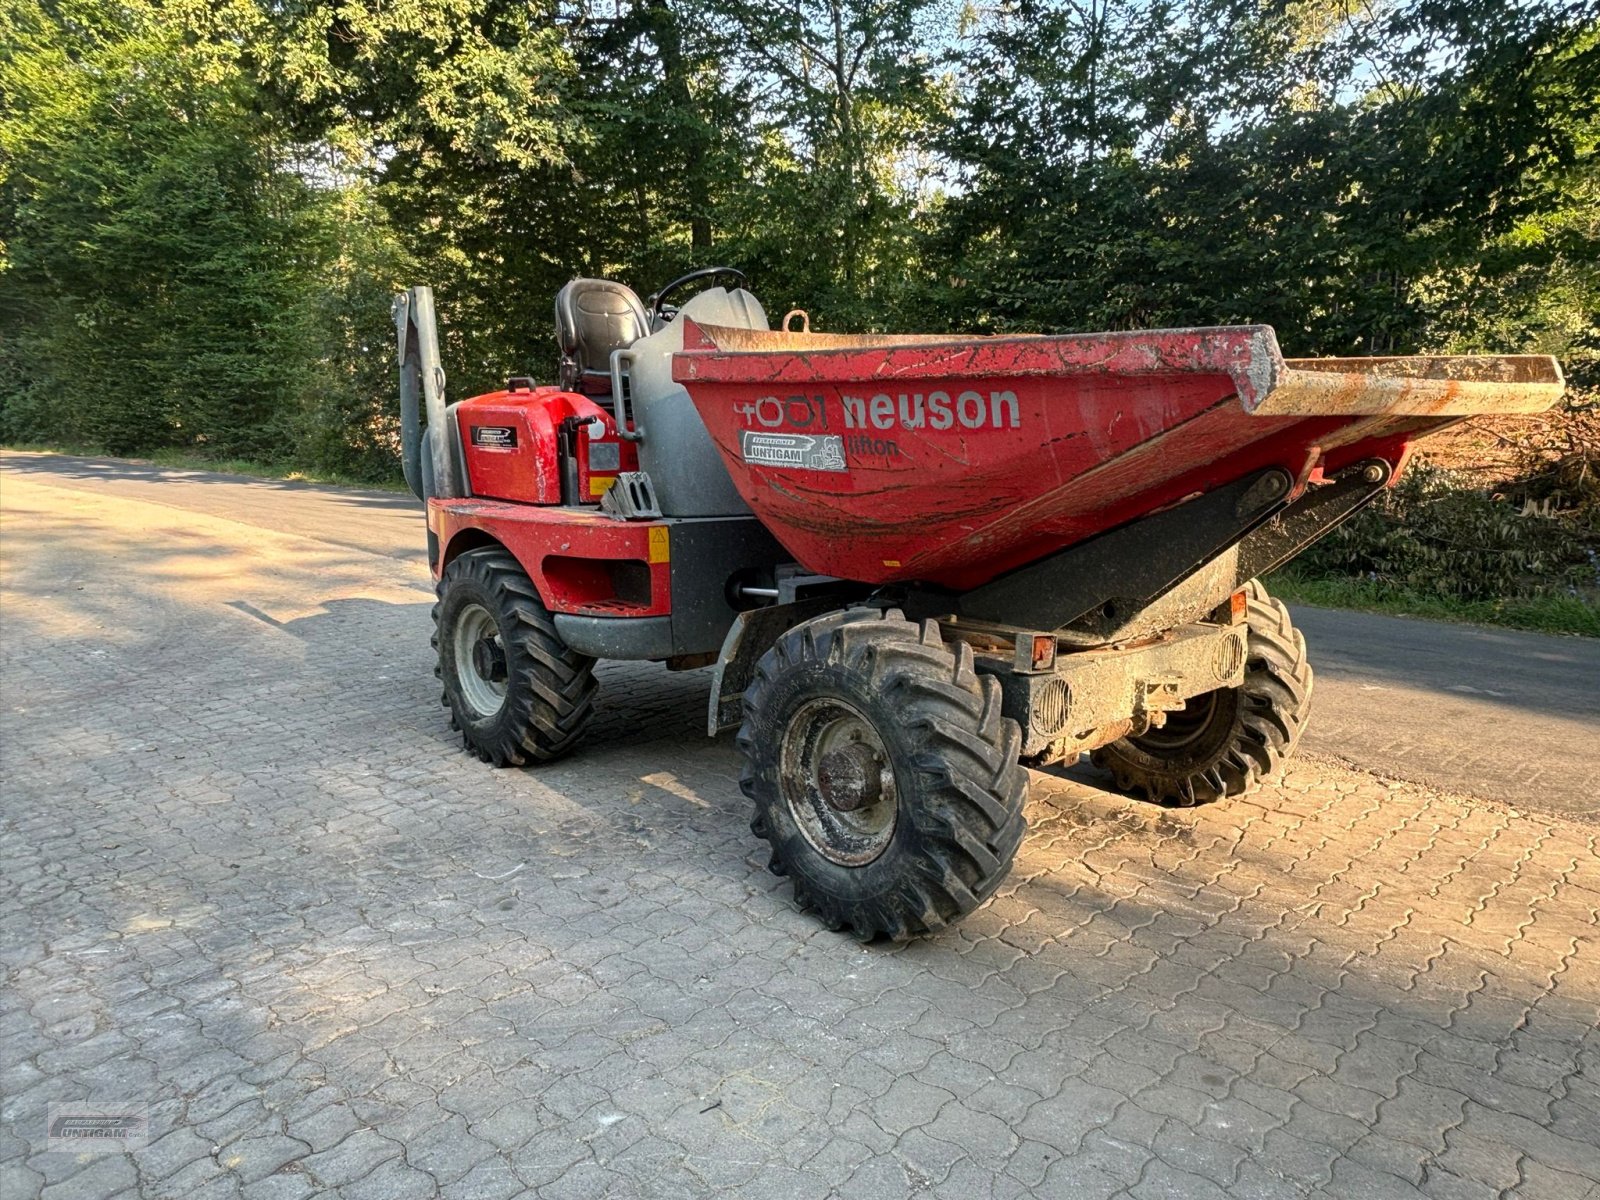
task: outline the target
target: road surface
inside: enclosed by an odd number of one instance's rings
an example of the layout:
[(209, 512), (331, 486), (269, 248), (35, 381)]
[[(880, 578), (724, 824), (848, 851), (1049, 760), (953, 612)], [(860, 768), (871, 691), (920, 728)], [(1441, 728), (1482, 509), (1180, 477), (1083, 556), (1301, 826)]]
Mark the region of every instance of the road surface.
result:
[[(1302, 748), (1368, 771), (1538, 811), (1558, 812), (1595, 820), (1600, 809), (1600, 642), (1428, 621), (1297, 607), (1293, 614), (1311, 645), (1317, 682), (1315, 714)], [(4, 452), (3, 471), (107, 499), (117, 497), (213, 516), (346, 549), (425, 565), (419, 508), (409, 495), (165, 469), (115, 460)]]
[(1292, 613), (1309, 642), (1317, 675), (1315, 711), (1304, 746), (1368, 770), (1527, 808), (1595, 819), (1600, 813), (1600, 641), (1297, 606)]
[[(1034, 776), (1027, 834), (1004, 885), (956, 928), (903, 945), (860, 945), (800, 912), (749, 827), (732, 738), (702, 738), (706, 675), (604, 663), (595, 726), (571, 759), (528, 771), (496, 770), (463, 752), (440, 707), (427, 640), (430, 599), (416, 516), (400, 498), (15, 456), (0, 471), (0, 1196), (7, 1200), (213, 1200), (794, 1197), (798, 1200), (1158, 1200), (1600, 1199), (1599, 829), (1565, 816), (1527, 813), (1303, 756), (1252, 796), (1188, 811), (1163, 811), (1069, 778)], [(1328, 684), (1414, 725), (1420, 700), (1360, 687), (1391, 677), (1329, 647)], [(51, 1144), (50, 1118), (129, 1115), (137, 1141)], [(1508, 721), (1531, 722), (1518, 677), (1472, 682), (1502, 697), (1441, 691), (1426, 704), (1482, 703)], [(1414, 648), (1432, 670), (1429, 642), (1361, 620), (1354, 640)], [(1479, 661), (1511, 644), (1446, 630), (1444, 647)], [(1459, 738), (1482, 738), (1472, 709)]]

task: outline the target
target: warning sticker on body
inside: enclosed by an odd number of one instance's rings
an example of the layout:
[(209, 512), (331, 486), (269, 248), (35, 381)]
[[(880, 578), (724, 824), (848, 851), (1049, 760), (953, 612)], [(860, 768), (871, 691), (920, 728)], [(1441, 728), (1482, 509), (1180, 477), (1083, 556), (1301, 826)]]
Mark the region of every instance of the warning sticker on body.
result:
[(842, 472), (847, 469), (843, 454), (843, 438), (838, 435), (811, 435), (763, 432), (744, 430), (741, 434), (741, 455), (747, 464), (817, 471)]

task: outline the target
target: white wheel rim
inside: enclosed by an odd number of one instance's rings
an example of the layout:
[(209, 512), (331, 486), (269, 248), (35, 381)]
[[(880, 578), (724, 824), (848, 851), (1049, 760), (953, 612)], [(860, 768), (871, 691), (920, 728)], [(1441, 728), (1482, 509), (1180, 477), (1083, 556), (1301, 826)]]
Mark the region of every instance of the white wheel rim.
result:
[(482, 719), (494, 716), (504, 704), (507, 692), (505, 679), (495, 680), (482, 671), (478, 649), (478, 642), (490, 642), (504, 660), (505, 649), (495, 617), (484, 607), (474, 602), (463, 607), (456, 620), (452, 638), (452, 655), (460, 693), (475, 718)]

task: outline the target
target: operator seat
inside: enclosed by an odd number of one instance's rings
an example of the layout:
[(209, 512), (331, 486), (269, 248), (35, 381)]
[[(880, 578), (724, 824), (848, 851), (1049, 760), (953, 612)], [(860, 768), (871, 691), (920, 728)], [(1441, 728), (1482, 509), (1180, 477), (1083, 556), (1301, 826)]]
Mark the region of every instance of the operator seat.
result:
[(649, 333), (647, 312), (634, 291), (624, 285), (609, 280), (575, 278), (562, 287), (555, 298), (555, 316), (560, 355), (560, 388), (594, 397), (609, 397), (612, 390), (610, 360), (613, 350), (625, 349)]

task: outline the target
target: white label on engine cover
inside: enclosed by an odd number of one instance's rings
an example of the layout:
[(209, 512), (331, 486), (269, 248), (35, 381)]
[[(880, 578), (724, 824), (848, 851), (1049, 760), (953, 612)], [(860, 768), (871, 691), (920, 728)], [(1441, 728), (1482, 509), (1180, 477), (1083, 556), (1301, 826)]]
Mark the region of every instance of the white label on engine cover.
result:
[(744, 430), (741, 434), (741, 453), (746, 464), (828, 472), (843, 472), (847, 470), (843, 454), (843, 438), (838, 435), (810, 435), (763, 432)]

